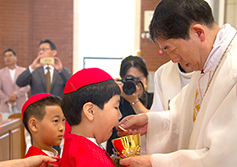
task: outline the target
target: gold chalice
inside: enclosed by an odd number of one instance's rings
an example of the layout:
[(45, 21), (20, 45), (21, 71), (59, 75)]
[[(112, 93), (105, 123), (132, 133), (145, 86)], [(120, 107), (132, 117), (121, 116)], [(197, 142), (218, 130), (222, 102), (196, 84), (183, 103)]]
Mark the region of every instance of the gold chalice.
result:
[(112, 143), (114, 147), (118, 153), (118, 154), (120, 158), (124, 158), (133, 156), (140, 155), (140, 149), (141, 151), (140, 144), (140, 134), (136, 134), (134, 135), (130, 135), (122, 137), (115, 139), (112, 140)]

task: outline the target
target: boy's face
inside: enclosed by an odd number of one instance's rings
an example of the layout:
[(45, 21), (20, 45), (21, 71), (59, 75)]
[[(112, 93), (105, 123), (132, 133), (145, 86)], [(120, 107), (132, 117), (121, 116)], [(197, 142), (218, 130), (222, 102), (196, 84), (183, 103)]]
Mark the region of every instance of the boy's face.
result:
[(50, 147), (53, 145), (59, 145), (61, 142), (63, 138), (65, 127), (65, 119), (64, 115), (60, 106), (56, 105), (52, 106), (46, 106), (45, 109), (46, 112), (44, 117), (42, 121), (38, 121), (38, 133), (37, 137), (41, 138), (37, 141), (41, 142), (41, 147), (43, 146), (46, 148)]
[(99, 144), (105, 141), (107, 141), (112, 134), (113, 127), (117, 126), (118, 124), (119, 119), (122, 117), (121, 113), (119, 109), (120, 100), (120, 96), (118, 95), (114, 95), (108, 102), (104, 104), (104, 108), (102, 109), (101, 109), (97, 106), (96, 105), (95, 120), (95, 125), (94, 136)]

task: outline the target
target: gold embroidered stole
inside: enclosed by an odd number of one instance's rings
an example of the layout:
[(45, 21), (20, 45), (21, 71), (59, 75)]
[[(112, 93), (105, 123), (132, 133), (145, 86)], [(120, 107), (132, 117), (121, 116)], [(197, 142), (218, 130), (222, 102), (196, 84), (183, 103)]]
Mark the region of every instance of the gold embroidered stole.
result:
[(201, 107), (201, 104), (204, 96), (206, 92), (205, 92), (209, 82), (210, 82), (212, 71), (211, 71), (207, 73), (200, 74), (200, 78), (199, 78), (197, 87), (195, 97), (193, 113), (193, 122), (195, 122), (197, 115)]

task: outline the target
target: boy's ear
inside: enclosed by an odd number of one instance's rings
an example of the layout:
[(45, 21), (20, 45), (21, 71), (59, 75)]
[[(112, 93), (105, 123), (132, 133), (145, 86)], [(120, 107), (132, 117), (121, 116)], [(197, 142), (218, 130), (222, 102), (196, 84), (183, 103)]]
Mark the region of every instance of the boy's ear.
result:
[(83, 107), (83, 111), (85, 115), (89, 121), (93, 121), (94, 119), (94, 110), (95, 108), (93, 103), (89, 102), (88, 102), (84, 104)]
[(28, 122), (28, 126), (29, 130), (33, 132), (37, 132), (38, 130), (37, 120), (33, 117), (34, 118), (30, 118), (30, 120)]

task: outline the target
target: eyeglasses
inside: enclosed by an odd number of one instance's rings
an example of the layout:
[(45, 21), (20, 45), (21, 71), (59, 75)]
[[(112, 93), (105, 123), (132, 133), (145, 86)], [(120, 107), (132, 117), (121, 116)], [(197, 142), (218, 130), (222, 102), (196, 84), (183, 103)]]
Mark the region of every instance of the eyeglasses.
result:
[(39, 48), (38, 51), (39, 52), (42, 50), (44, 52), (48, 50), (51, 50), (51, 48)]

